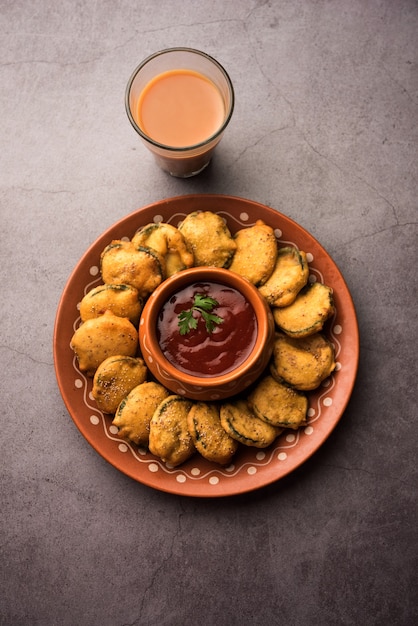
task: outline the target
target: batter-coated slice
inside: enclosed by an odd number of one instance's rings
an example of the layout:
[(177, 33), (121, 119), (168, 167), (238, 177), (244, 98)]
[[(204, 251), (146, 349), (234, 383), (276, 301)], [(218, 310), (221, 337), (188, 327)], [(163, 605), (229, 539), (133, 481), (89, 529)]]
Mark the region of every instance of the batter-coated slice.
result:
[(307, 391), (317, 388), (334, 370), (336, 366), (334, 345), (320, 333), (298, 339), (290, 337), (282, 333), (276, 333), (270, 370), (276, 380), (285, 382), (298, 390)]
[(258, 220), (254, 225), (240, 230), (235, 234), (234, 239), (237, 247), (231, 264), (229, 269), (243, 276), (256, 286), (259, 286), (266, 282), (273, 271), (275, 266), (278, 252), (276, 238), (273, 229), (261, 220)]
[(149, 439), (150, 421), (155, 411), (159, 405), (169, 394), (168, 390), (160, 384), (151, 381), (142, 383), (133, 389), (121, 402), (117, 410), (112, 424), (118, 427), (120, 437), (136, 444), (147, 446)]
[(266, 376), (261, 380), (250, 394), (247, 399), (249, 405), (256, 415), (261, 419), (274, 426), (284, 428), (297, 429), (301, 426), (306, 424), (307, 417), (308, 401), (304, 394), (292, 388), (277, 381), (271, 376)]
[(237, 401), (227, 402), (222, 405), (220, 411), (221, 424), (227, 433), (234, 439), (247, 446), (261, 448), (268, 447), (284, 429), (278, 428), (257, 417), (251, 410), (245, 400), (235, 400)]
[(107, 358), (100, 364), (94, 376), (92, 391), (92, 395), (101, 411), (111, 414), (115, 413), (120, 403), (132, 389), (146, 380), (148, 371), (142, 358), (136, 358), (120, 355)]
[(193, 252), (195, 265), (202, 266), (229, 267), (231, 261), (236, 249), (236, 244), (224, 220), (218, 215), (210, 211), (197, 212), (188, 214), (179, 227), (179, 229)]
[(192, 407), (188, 415), (188, 427), (196, 449), (204, 458), (222, 465), (226, 465), (230, 462), (238, 447), (238, 442), (228, 435), (222, 426), (220, 419), (220, 411), (219, 406), (213, 403), (196, 402)]
[(170, 224), (161, 222), (148, 224), (140, 229), (132, 238), (132, 242), (137, 246), (149, 247), (157, 251), (165, 260), (167, 277), (184, 269), (194, 266), (194, 257), (192, 252), (189, 248), (185, 239), (179, 229)]
[(121, 240), (114, 240), (104, 249), (101, 255), (101, 273), (103, 282), (107, 284), (127, 284), (137, 288), (140, 298), (145, 298), (166, 278), (165, 263), (164, 258), (156, 251), (149, 247), (135, 246), (132, 242)]
[(149, 447), (150, 452), (154, 454), (172, 466), (177, 466), (183, 463), (194, 454), (195, 450), (194, 444), (188, 429), (187, 417), (192, 405), (191, 401), (179, 395), (171, 395), (162, 401), (155, 411), (150, 422)]
[(117, 355), (132, 356), (136, 355), (138, 344), (138, 332), (129, 320), (115, 315), (108, 310), (101, 316), (87, 320), (76, 330), (71, 340), (71, 346), (77, 357), (80, 370), (84, 372), (89, 376), (93, 376), (99, 365), (108, 357)]
[(83, 321), (100, 316), (109, 310), (118, 316), (127, 318), (137, 327), (143, 307), (143, 301), (139, 296), (138, 290), (130, 285), (122, 284), (103, 284), (92, 289), (85, 295), (80, 304), (80, 316)]
[(287, 306), (293, 302), (299, 292), (307, 283), (309, 275), (309, 269), (305, 252), (299, 251), (296, 247), (288, 246), (279, 249), (275, 266), (273, 272), (264, 284), (259, 289), (260, 292), (266, 299), (271, 306), (280, 307)]
[(325, 323), (333, 314), (335, 310), (331, 288), (318, 282), (315, 282), (307, 286), (300, 291), (293, 303), (286, 307), (273, 309), (273, 315), (276, 325), (289, 336), (297, 338), (306, 337), (322, 330)]

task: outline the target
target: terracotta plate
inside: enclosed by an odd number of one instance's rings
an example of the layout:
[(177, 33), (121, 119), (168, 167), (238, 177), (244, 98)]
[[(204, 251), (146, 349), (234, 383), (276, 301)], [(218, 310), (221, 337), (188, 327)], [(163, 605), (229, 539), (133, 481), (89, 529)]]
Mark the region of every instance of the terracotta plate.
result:
[[(215, 497), (239, 494), (265, 486), (287, 475), (310, 457), (326, 440), (342, 416), (352, 392), (357, 372), (359, 353), (359, 333), (354, 306), (347, 286), (338, 268), (320, 244), (305, 230), (293, 221), (275, 210), (250, 200), (220, 195), (189, 195), (163, 200), (143, 208), (125, 217), (103, 233), (78, 262), (65, 287), (57, 312), (54, 335), (54, 357), (57, 380), (63, 399), (72, 418), (82, 434), (98, 453), (119, 470), (136, 480), (153, 488), (171, 493), (199, 497)], [(293, 244), (308, 254), (311, 278), (325, 283), (333, 288), (337, 313), (328, 323), (327, 334), (335, 345), (337, 370), (318, 390), (309, 393), (309, 424), (297, 431), (285, 431), (271, 447), (263, 450), (241, 446), (231, 466), (223, 468), (206, 461), (197, 454), (180, 468), (170, 468), (145, 450), (126, 443), (118, 437), (116, 428), (111, 426), (111, 417), (99, 412), (91, 395), (91, 382), (79, 370), (69, 343), (80, 322), (78, 304), (87, 291), (101, 283), (99, 268), (100, 253), (112, 239), (131, 238), (138, 228), (148, 223), (162, 221), (177, 225), (186, 215), (195, 210), (210, 210), (219, 214), (225, 219), (232, 233), (261, 219), (275, 229), (279, 245)]]

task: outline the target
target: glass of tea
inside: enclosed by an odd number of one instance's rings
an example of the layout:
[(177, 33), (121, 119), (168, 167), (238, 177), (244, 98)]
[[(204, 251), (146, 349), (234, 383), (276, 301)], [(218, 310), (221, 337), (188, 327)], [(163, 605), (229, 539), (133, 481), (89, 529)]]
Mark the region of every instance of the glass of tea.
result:
[(220, 63), (206, 53), (194, 49), (181, 47), (168, 49), (157, 52), (147, 58), (135, 69), (128, 82), (125, 98), (126, 111), (130, 122), (162, 169), (177, 177), (189, 177), (198, 174), (209, 164), (214, 150), (221, 138), (232, 116), (234, 105), (234, 92), (232, 83), (227, 73)]

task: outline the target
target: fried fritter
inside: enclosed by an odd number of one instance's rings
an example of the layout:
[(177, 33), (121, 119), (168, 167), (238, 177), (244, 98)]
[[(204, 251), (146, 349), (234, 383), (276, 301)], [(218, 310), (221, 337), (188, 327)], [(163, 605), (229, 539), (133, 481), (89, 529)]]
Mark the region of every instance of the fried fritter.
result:
[(101, 316), (87, 320), (75, 331), (70, 344), (77, 357), (80, 370), (89, 376), (93, 376), (99, 365), (108, 357), (118, 355), (135, 356), (138, 345), (138, 331), (128, 319), (114, 315), (111, 311), (107, 311)]
[(191, 401), (179, 395), (171, 395), (162, 401), (155, 411), (150, 422), (149, 445), (150, 452), (154, 454), (166, 462), (173, 466), (177, 466), (184, 462), (191, 457), (195, 450), (192, 438), (188, 430), (187, 417), (192, 405)]
[(118, 355), (105, 359), (99, 366), (94, 375), (92, 391), (92, 395), (101, 411), (111, 414), (115, 413), (120, 403), (134, 387), (146, 381), (148, 371), (142, 358), (136, 358)]
[(228, 268), (236, 249), (236, 244), (224, 220), (218, 215), (209, 211), (203, 212), (195, 212), (188, 214), (179, 227), (179, 229), (192, 251), (194, 256), (194, 264), (197, 266), (214, 266)]
[(137, 327), (143, 307), (143, 300), (139, 297), (138, 290), (130, 285), (120, 284), (106, 284), (95, 287), (85, 295), (80, 304), (80, 314), (82, 321), (100, 316), (108, 309), (118, 316), (128, 318)]
[(120, 240), (115, 240), (104, 249), (101, 255), (101, 273), (103, 282), (107, 284), (127, 284), (137, 288), (140, 298), (146, 298), (165, 278), (165, 262), (163, 257), (156, 251), (147, 247), (136, 246), (131, 242)]
[(299, 251), (294, 247), (288, 246), (279, 249), (275, 266), (273, 272), (265, 283), (259, 289), (260, 293), (264, 296), (269, 304), (276, 307), (283, 307), (287, 306), (293, 302), (299, 292), (307, 283), (309, 275), (309, 269), (305, 252)]
[(276, 239), (272, 228), (264, 223), (262, 220), (258, 220), (253, 226), (241, 229), (235, 234), (234, 239), (237, 247), (231, 264), (229, 269), (245, 277), (252, 283), (257, 286), (264, 284), (272, 273), (275, 266), (278, 252)]
[(220, 410), (218, 405), (212, 403), (196, 402), (189, 411), (188, 416), (188, 428), (197, 451), (206, 459), (226, 466), (231, 460), (236, 451), (239, 443), (231, 437), (223, 428), (220, 419)]
[(133, 388), (130, 392), (121, 402), (118, 407), (114, 418), (112, 424), (118, 427), (119, 431), (119, 436), (138, 445), (147, 446), (149, 441), (150, 421), (155, 411), (159, 405), (169, 394), (168, 390), (158, 383), (151, 382), (145, 382)]
[(273, 309), (273, 316), (277, 326), (288, 335), (296, 338), (305, 337), (321, 331), (327, 319), (332, 316), (335, 310), (332, 293), (332, 289), (323, 284), (317, 282), (308, 285), (299, 293), (293, 303), (286, 307)]
[(152, 223), (145, 226), (138, 231), (132, 239), (132, 243), (137, 246), (149, 247), (156, 251), (164, 258), (166, 267), (166, 276), (168, 277), (184, 269), (194, 266), (194, 257), (192, 252), (189, 248), (185, 239), (181, 232), (175, 227), (166, 223)]
[(304, 391), (313, 390), (334, 371), (336, 365), (334, 357), (334, 345), (325, 337), (319, 333), (303, 338), (296, 339), (281, 333), (276, 333), (270, 370), (273, 377), (279, 381), (284, 381), (296, 389)]
[(237, 400), (221, 404), (220, 413), (221, 423), (226, 432), (235, 440), (247, 446), (261, 448), (268, 447), (284, 429), (278, 428), (257, 417), (251, 410), (245, 400)]
[(308, 404), (308, 400), (304, 394), (292, 388), (277, 381), (271, 376), (267, 376), (260, 380), (247, 399), (249, 406), (260, 419), (275, 427), (288, 428), (295, 430), (306, 423)]

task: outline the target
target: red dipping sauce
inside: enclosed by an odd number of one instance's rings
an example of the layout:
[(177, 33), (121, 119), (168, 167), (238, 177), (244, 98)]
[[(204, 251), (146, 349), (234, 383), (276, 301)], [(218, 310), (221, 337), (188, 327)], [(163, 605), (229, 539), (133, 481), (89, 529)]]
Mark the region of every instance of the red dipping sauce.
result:
[[(166, 359), (178, 369), (188, 374), (206, 377), (223, 375), (235, 369), (245, 361), (250, 354), (257, 338), (257, 321), (253, 308), (240, 292), (229, 286), (212, 282), (200, 282), (188, 286), (172, 295), (162, 308), (159, 315), (157, 325), (157, 337), (162, 351)], [(178, 315), (183, 311), (191, 309), (196, 294), (208, 295), (219, 303), (211, 312), (223, 319), (222, 323), (215, 325), (212, 332), (208, 332), (203, 318), (199, 312), (193, 310), (193, 316), (197, 321), (197, 328), (183, 335), (180, 332)]]

